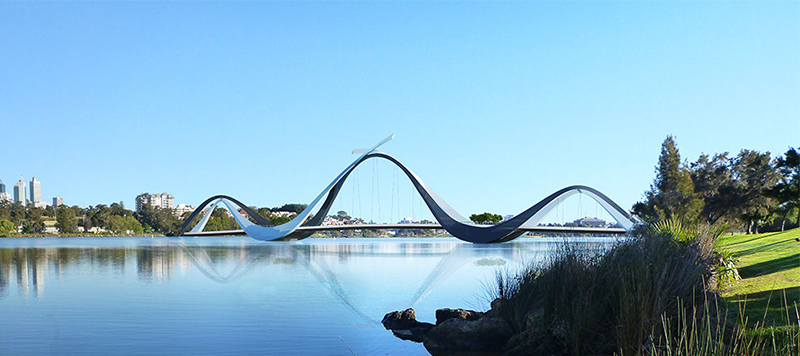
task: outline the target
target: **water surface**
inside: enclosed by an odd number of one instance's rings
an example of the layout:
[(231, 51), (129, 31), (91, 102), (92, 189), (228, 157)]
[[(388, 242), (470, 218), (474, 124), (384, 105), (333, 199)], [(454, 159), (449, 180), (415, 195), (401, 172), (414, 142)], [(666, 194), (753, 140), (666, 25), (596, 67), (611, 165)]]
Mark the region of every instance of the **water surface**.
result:
[[(539, 263), (565, 239), (524, 238), (506, 244), (476, 245), (446, 238), (382, 239), (308, 239), (297, 242), (262, 242), (243, 237), (207, 238), (68, 238), (0, 239), (0, 354), (19, 355), (64, 354), (96, 355), (185, 354), (362, 355), (426, 355), (423, 345), (399, 340), (379, 324), (386, 312), (414, 307), (419, 321), (435, 322), (435, 310), (443, 307), (487, 310), (486, 290), (499, 269), (515, 270), (530, 263)], [(571, 240), (595, 248), (595, 244), (612, 242), (612, 239)]]

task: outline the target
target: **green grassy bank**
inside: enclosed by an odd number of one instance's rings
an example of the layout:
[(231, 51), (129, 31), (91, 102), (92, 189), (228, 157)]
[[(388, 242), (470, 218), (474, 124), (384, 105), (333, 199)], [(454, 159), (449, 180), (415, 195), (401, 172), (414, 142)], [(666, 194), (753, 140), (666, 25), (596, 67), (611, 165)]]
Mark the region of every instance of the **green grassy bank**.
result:
[(782, 326), (786, 324), (786, 309), (794, 310), (794, 302), (800, 307), (800, 243), (795, 240), (800, 237), (800, 228), (782, 232), (747, 235), (743, 234), (722, 236), (714, 245), (718, 250), (731, 252), (736, 259), (736, 265), (742, 279), (734, 282), (721, 290), (723, 297), (737, 309), (740, 305), (745, 306), (745, 314), (751, 323), (765, 321), (767, 325)]

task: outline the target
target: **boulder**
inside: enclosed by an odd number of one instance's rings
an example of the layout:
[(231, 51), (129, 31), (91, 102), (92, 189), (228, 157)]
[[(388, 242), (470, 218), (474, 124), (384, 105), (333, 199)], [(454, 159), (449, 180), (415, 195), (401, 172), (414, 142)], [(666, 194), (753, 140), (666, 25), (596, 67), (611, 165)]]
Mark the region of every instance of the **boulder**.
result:
[(436, 325), (440, 325), (444, 321), (455, 318), (467, 320), (472, 321), (477, 320), (484, 317), (483, 313), (470, 310), (458, 309), (454, 309), (444, 308), (436, 310)]
[(459, 318), (451, 318), (432, 328), (425, 334), (423, 343), (427, 351), (433, 355), (445, 355), (486, 352), (496, 352), (501, 350), (514, 333), (511, 327), (503, 318), (485, 317), (475, 320), (470, 320)]
[(386, 314), (382, 320), (382, 324), (387, 330), (402, 329), (408, 329), (416, 325), (418, 322), (415, 317), (415, 312), (413, 308), (409, 308), (403, 311), (394, 311)]
[(417, 342), (422, 342), (425, 334), (435, 325), (428, 323), (420, 322), (415, 319), (415, 313), (413, 308), (410, 308), (403, 311), (396, 311), (386, 314), (382, 320), (382, 324), (387, 330), (391, 330), (395, 336), (401, 339)]

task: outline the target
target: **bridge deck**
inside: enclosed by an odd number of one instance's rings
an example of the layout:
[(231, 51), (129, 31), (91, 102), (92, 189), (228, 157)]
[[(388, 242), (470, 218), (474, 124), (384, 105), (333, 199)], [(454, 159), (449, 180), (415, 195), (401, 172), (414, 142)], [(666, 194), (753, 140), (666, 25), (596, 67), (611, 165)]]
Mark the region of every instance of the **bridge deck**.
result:
[[(354, 225), (336, 225), (314, 226), (299, 226), (296, 231), (326, 231), (349, 230), (376, 229), (442, 229), (442, 226), (438, 224), (358, 224)], [(534, 226), (528, 227), (521, 226), (516, 229), (517, 231), (534, 232), (578, 233), (585, 233), (608, 234), (618, 235), (628, 233), (624, 228), (603, 228), (581, 227)], [(245, 235), (244, 230), (227, 230), (225, 231), (191, 232), (184, 233), (184, 236), (216, 236)]]

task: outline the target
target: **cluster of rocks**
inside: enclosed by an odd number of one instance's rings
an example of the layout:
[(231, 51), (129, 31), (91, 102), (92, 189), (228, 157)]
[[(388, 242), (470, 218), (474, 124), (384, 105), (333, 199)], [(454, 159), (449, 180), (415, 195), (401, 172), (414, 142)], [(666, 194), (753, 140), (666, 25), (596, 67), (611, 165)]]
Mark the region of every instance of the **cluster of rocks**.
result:
[(382, 322), (385, 328), (392, 331), (400, 339), (422, 342), (427, 351), (433, 355), (487, 355), (499, 353), (513, 335), (513, 329), (505, 319), (494, 316), (492, 311), (485, 313), (461, 309), (440, 309), (436, 311), (436, 324), (416, 321), (414, 309), (410, 308), (403, 311), (395, 311), (385, 315)]

